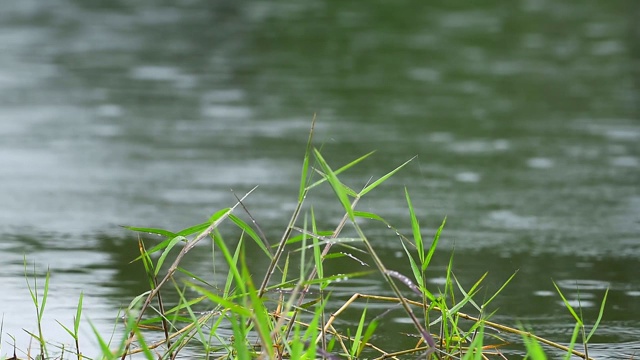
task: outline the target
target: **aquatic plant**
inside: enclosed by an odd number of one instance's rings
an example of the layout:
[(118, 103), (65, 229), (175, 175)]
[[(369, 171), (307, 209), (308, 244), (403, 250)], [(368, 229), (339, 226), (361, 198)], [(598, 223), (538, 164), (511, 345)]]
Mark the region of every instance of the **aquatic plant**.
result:
[[(521, 326), (517, 328), (491, 321), (493, 313), (486, 309), (514, 278), (515, 273), (489, 298), (479, 303), (475, 298), (487, 274), (482, 274), (471, 287), (465, 289), (454, 275), (454, 254), (448, 260), (443, 288), (433, 289), (426, 281), (426, 275), (445, 227), (446, 218), (430, 239), (425, 238), (408, 189), (403, 190), (411, 225), (411, 235), (406, 235), (375, 213), (358, 210), (357, 205), (362, 198), (382, 184), (411, 161), (407, 161), (356, 191), (342, 183), (340, 175), (373, 154), (366, 154), (335, 170), (329, 164), (318, 149), (313, 148), (313, 125), (303, 158), (300, 184), (295, 209), (278, 243), (270, 246), (259, 224), (245, 205), (245, 201), (257, 188), (238, 198), (234, 206), (217, 211), (207, 221), (176, 232), (158, 228), (126, 227), (132, 231), (160, 236), (163, 240), (150, 248), (143, 236), (138, 237), (139, 255), (135, 260), (143, 264), (149, 289), (133, 299), (123, 313), (122, 337), (118, 343), (113, 342), (114, 334), (107, 336), (93, 329), (104, 359), (124, 359), (137, 353), (148, 359), (176, 359), (188, 347), (204, 358), (235, 359), (315, 359), (398, 358), (411, 356), (432, 359), (466, 359), (507, 358), (502, 348), (513, 340), (505, 340), (503, 333), (521, 336), (523, 351), (529, 359), (546, 359), (542, 345), (559, 349), (569, 356), (588, 358), (588, 343), (603, 316), (606, 294), (596, 323), (587, 335), (583, 320), (565, 299), (565, 304), (577, 323), (568, 347), (532, 334)], [(37, 313), (38, 333), (28, 333), (36, 342), (38, 355), (33, 357), (31, 348), (24, 353), (27, 358), (88, 358), (81, 352), (78, 331), (84, 297), (80, 294), (73, 326), (61, 325), (74, 341), (75, 349), (68, 349), (46, 340), (41, 324), (47, 300), (50, 276), (47, 272), (43, 289), (39, 289), (36, 276), (28, 287)], [(413, 325), (415, 340), (410, 348), (395, 349), (382, 339), (374, 341), (382, 318), (389, 315), (387, 311), (372, 317), (369, 306), (373, 303), (384, 303), (402, 308), (402, 316)], [(369, 222), (379, 222), (395, 233), (411, 269), (411, 274), (404, 274), (388, 268), (379, 256), (363, 225)], [(202, 242), (211, 242), (213, 266), (217, 260), (215, 252), (221, 253), (228, 272), (224, 284), (212, 284), (182, 266), (184, 258)], [(391, 295), (355, 293), (338, 308), (328, 308), (333, 283), (373, 274), (380, 277), (391, 290)], [(320, 229), (314, 208), (304, 206), (313, 189), (329, 185), (343, 211), (342, 219), (330, 230)], [(344, 274), (330, 274), (325, 271), (325, 260), (348, 256), (364, 265), (363, 257), (371, 260), (374, 269)], [(246, 252), (247, 242), (255, 243), (269, 263), (259, 276), (250, 271)], [(340, 316), (359, 302), (365, 302), (356, 325), (336, 326)], [(232, 223), (242, 234), (235, 242), (226, 241), (220, 228), (222, 223)], [(353, 237), (342, 237), (344, 228), (351, 228), (357, 234)], [(582, 353), (574, 349), (582, 333)], [(179, 300), (172, 303), (166, 300), (168, 293)], [(235, 214), (244, 210), (249, 222)], [(474, 316), (462, 311), (463, 307), (472, 309)]]

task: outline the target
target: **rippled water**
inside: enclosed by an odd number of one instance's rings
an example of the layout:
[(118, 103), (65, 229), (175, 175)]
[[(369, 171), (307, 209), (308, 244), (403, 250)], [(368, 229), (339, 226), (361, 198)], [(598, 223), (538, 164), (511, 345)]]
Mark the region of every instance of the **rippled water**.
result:
[[(0, 280), (4, 290), (0, 310), (4, 315), (4, 333), (15, 335), (22, 348), (29, 342), (21, 329), (35, 330), (35, 314), (25, 285), (23, 259), (40, 277), (51, 268), (51, 293), (45, 317), (45, 334), (67, 340), (54, 319), (70, 324), (80, 291), (85, 291), (85, 314), (104, 331), (108, 331), (119, 308), (145, 289), (129, 262), (137, 252), (135, 237), (117, 225), (153, 226), (177, 229), (201, 222), (218, 209), (234, 204), (230, 188), (239, 193), (260, 185), (247, 204), (269, 237), (277, 240), (294, 205), (302, 154), (313, 113), (318, 119), (316, 138), (331, 164), (338, 166), (374, 149), (374, 157), (344, 176), (350, 187), (359, 188), (417, 154), (418, 158), (360, 204), (362, 210), (377, 212), (407, 234), (410, 230), (403, 190), (406, 185), (429, 236), (447, 215), (442, 251), (433, 267), (433, 287), (440, 285), (451, 250), (455, 245), (456, 275), (468, 286), (488, 270), (487, 294), (519, 268), (518, 276), (495, 303), (502, 321), (513, 324), (520, 318), (542, 334), (562, 340), (571, 330), (571, 320), (550, 282), (554, 279), (575, 305), (579, 298), (586, 317), (594, 321), (605, 289), (610, 288), (608, 305), (594, 347), (610, 358), (639, 351), (640, 282), (635, 275), (640, 264), (640, 123), (638, 119), (638, 48), (640, 7), (633, 1), (561, 3), (538, 0), (458, 6), (405, 1), (364, 5), (357, 2), (224, 2), (185, 1), (165, 6), (151, 1), (134, 4), (54, 1), (24, 1), (3, 5), (0, 20), (0, 248), (5, 264)], [(410, 273), (393, 231), (373, 225), (367, 228), (391, 269)], [(341, 213), (328, 192), (311, 199), (325, 227), (332, 228)], [(352, 291), (378, 293), (387, 291), (374, 278), (351, 282), (344, 293), (337, 291), (337, 304)], [(190, 258), (190, 267), (206, 271), (209, 258), (201, 254)], [(335, 271), (361, 271), (358, 262), (334, 263)], [(389, 319), (386, 328), (393, 335), (402, 321)], [(87, 351), (97, 346), (88, 340)]]

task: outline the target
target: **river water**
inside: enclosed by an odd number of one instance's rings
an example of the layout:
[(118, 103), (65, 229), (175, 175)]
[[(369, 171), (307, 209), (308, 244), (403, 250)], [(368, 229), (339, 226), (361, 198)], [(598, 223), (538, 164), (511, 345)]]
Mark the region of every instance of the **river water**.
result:
[[(522, 320), (536, 332), (561, 342), (568, 342), (573, 322), (553, 287), (552, 278), (573, 301), (580, 297), (587, 324), (595, 321), (605, 289), (611, 289), (601, 327), (592, 340), (595, 356), (627, 358), (640, 352), (640, 186), (640, 22), (640, 3), (629, 0), (613, 2), (491, 1), (478, 5), (409, 1), (306, 1), (175, 1), (108, 2), (60, 0), (3, 3), (0, 18), (0, 247), (2, 259), (0, 311), (3, 315), (2, 355), (13, 352), (9, 334), (23, 350), (30, 342), (23, 329), (35, 332), (35, 313), (25, 280), (25, 270), (42, 278), (50, 268), (51, 286), (44, 318), (44, 335), (61, 342), (72, 343), (55, 320), (71, 325), (80, 291), (84, 292), (83, 344), (88, 355), (98, 351), (87, 321), (108, 333), (120, 308), (146, 289), (139, 267), (128, 264), (137, 254), (136, 236), (119, 225), (153, 226), (177, 230), (206, 220), (214, 211), (235, 204), (231, 189), (241, 194), (259, 184), (246, 204), (271, 241), (277, 241), (295, 204), (301, 162), (312, 117), (317, 114), (316, 142), (334, 168), (376, 149), (371, 158), (344, 175), (346, 183), (357, 189), (416, 155), (408, 166), (362, 201), (359, 209), (378, 213), (407, 235), (411, 233), (403, 188), (407, 188), (429, 238), (446, 215), (447, 223), (433, 270), (432, 285), (437, 288), (454, 247), (454, 273), (467, 288), (487, 271), (486, 298), (518, 269), (517, 277), (493, 304), (497, 320), (513, 325)], [(390, 269), (410, 274), (394, 232), (374, 224), (366, 228)], [(336, 202), (327, 191), (311, 200), (322, 225), (332, 229), (341, 214)], [(385, 294), (387, 288), (374, 279), (354, 280), (336, 298), (337, 306), (353, 291)], [(208, 269), (210, 258), (200, 253), (187, 259), (193, 269)], [(361, 271), (359, 263), (335, 263), (335, 271)], [(389, 319), (382, 334), (394, 334), (405, 323)]]

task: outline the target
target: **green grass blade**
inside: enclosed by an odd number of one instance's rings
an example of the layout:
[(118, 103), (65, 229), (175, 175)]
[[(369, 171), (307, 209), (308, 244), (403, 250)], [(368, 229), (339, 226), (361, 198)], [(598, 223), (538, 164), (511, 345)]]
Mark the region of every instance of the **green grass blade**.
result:
[(516, 270), (504, 283), (485, 303), (484, 301), (483, 307), (485, 307), (494, 300), (501, 291), (512, 281), (518, 272), (518, 270)]
[(357, 356), (360, 356), (365, 347), (375, 332), (379, 323), (379, 321), (374, 319), (368, 324), (364, 334), (362, 337), (362, 340), (358, 349)]
[(210, 224), (214, 223), (220, 219), (225, 217), (228, 213), (230, 213), (232, 209), (230, 208), (225, 208), (220, 210), (215, 213), (209, 218), (209, 222)]
[(418, 156), (415, 156), (410, 159), (393, 170), (372, 183), (365, 187), (359, 194), (361, 197), (363, 196), (381, 184), (397, 172), (410, 162), (416, 158)]
[[(223, 297), (228, 297), (230, 294), (232, 283), (232, 279), (238, 279), (237, 268), (238, 261), (240, 257), (240, 254), (242, 250), (243, 242), (243, 237), (241, 237), (233, 256), (229, 261), (227, 258), (227, 262), (232, 261), (228, 265), (230, 269), (234, 269), (234, 271), (229, 271), (225, 284), (223, 292)], [(214, 237), (219, 239), (219, 236)], [(223, 240), (218, 241), (223, 243)]]
[(606, 303), (609, 290), (608, 288), (607, 288), (604, 295), (600, 308), (598, 317), (596, 321), (591, 330), (586, 338), (585, 342), (588, 342), (592, 336), (595, 332), (599, 325), (604, 313), (604, 308)]
[(48, 267), (47, 272), (45, 278), (45, 282), (43, 294), (38, 316), (38, 321), (41, 323), (44, 312), (46, 305), (47, 300), (49, 291), (50, 275), (50, 270)]
[(139, 345), (142, 350), (142, 352), (147, 360), (155, 360), (154, 356), (146, 342), (139, 328), (136, 327), (135, 331), (138, 342)]
[(146, 250), (143, 242), (140, 237), (138, 241), (139, 249), (141, 253), (140, 257), (142, 258), (143, 265), (145, 269), (145, 273), (147, 274), (147, 280), (151, 289), (154, 289), (156, 285), (155, 278), (154, 274), (156, 273), (154, 267), (153, 262), (149, 254)]
[(410, 265), (414, 278), (420, 289), (424, 288), (424, 281), (423, 276), (418, 265), (404, 243), (405, 242), (401, 242), (401, 244), (405, 252), (407, 257), (409, 260)]
[(203, 288), (200, 286), (187, 282), (187, 286), (205, 296), (210, 300), (219, 305), (229, 310), (234, 313), (241, 315), (241, 316), (250, 317), (253, 311), (249, 308), (244, 307), (218, 295), (213, 293), (208, 290)]
[(128, 226), (124, 226), (122, 227), (132, 231), (146, 233), (156, 235), (160, 235), (169, 238), (174, 238), (179, 235), (170, 231), (162, 229), (152, 228), (138, 227)]
[(34, 284), (35, 292), (32, 288), (28, 278), (27, 268), (26, 255), (24, 255), (24, 260), (23, 258), (24, 266), (24, 270), (26, 282), (27, 282), (28, 290), (30, 294), (32, 300), (37, 310), (38, 308), (38, 303), (37, 284), (37, 279), (35, 276), (35, 265), (34, 268)]
[(572, 352), (575, 346), (578, 336), (579, 336), (582, 325), (580, 322), (577, 322), (574, 327), (570, 343), (569, 344), (569, 349), (565, 355), (564, 359), (566, 360), (570, 360), (572, 357)]
[(578, 324), (582, 326), (583, 324), (582, 320), (580, 318), (576, 313), (573, 308), (563, 294), (555, 282), (553, 282), (553, 284), (564, 303), (567, 308), (574, 318)]
[(154, 276), (157, 276), (166, 258), (171, 250), (175, 245), (181, 241), (187, 241), (187, 239), (183, 236), (177, 236), (171, 240), (159, 258), (157, 263), (155, 267)]
[(474, 339), (470, 345), (468, 350), (461, 359), (463, 360), (479, 360), (483, 359), (482, 350), (483, 346), (484, 332), (484, 328), (482, 325), (478, 330), (478, 331)]
[(364, 329), (364, 323), (366, 319), (366, 316), (367, 308), (365, 307), (362, 312), (362, 314), (357, 327), (356, 332), (352, 341), (350, 352), (350, 356), (356, 357), (358, 356), (358, 352), (360, 348), (361, 341), (361, 337)]
[(230, 214), (229, 217), (237, 226), (254, 240), (254, 241), (267, 256), (272, 261), (273, 256), (267, 248), (265, 244), (258, 234), (257, 234), (253, 228), (252, 228), (245, 222), (243, 220), (232, 214)]
[[(171, 237), (164, 240), (155, 246), (148, 250), (145, 249), (146, 254), (149, 255), (154, 253), (165, 249), (172, 240), (175, 237)], [(141, 255), (132, 260), (131, 263), (141, 260), (143, 257), (142, 253)], [(140, 245), (140, 242), (142, 242), (142, 238), (138, 239)]]
[[(324, 271), (323, 260), (321, 254), (322, 250), (317, 237), (312, 237), (313, 245), (313, 251), (314, 261), (317, 272), (317, 276), (320, 280), (324, 278)], [(315, 233), (317, 230), (315, 220), (315, 216), (312, 207), (311, 211), (312, 223), (312, 231)], [(326, 287), (321, 285), (322, 289)]]
[(74, 332), (77, 336), (79, 329), (80, 321), (82, 312), (83, 304), (83, 292), (81, 292), (78, 303), (77, 308), (76, 315), (74, 319)]
[(60, 321), (56, 320), (55, 320), (72, 338), (76, 339), (76, 336), (73, 331), (61, 323)]
[(307, 142), (304, 156), (299, 189), (298, 201), (299, 203), (303, 202), (305, 195), (307, 191), (307, 186), (310, 180), (308, 176), (310, 157), (311, 157), (312, 143), (315, 126), (316, 116), (314, 114)]
[(405, 186), (405, 195), (409, 210), (410, 214), (411, 222), (414, 240), (416, 247), (419, 259), (421, 264), (423, 264), (425, 259), (424, 246), (422, 238), (420, 226), (413, 207), (409, 194), (408, 190)]
[(382, 222), (388, 225), (389, 225), (388, 222), (378, 215), (370, 212), (360, 211), (354, 211), (355, 218), (356, 217), (374, 220)]
[[(229, 267), (230, 275), (232, 275), (237, 285), (241, 288), (241, 292), (245, 293), (245, 285), (243, 280), (237, 268), (237, 259), (235, 259), (231, 256), (227, 246), (226, 245), (219, 236), (214, 236), (214, 241), (218, 247), (222, 252), (225, 259)], [(242, 243), (242, 242), (241, 240), (238, 245), (238, 250)]]
[(90, 320), (89, 323), (101, 349), (103, 358), (111, 360), (116, 359), (116, 355), (111, 351), (108, 344), (100, 334), (96, 327), (95, 326)]
[[(342, 167), (341, 167), (335, 171), (335, 175), (338, 175), (352, 167), (367, 158), (374, 153), (373, 151), (371, 152), (366, 154), (347, 164)], [(308, 189), (311, 189), (325, 182), (327, 179), (323, 177), (323, 179), (317, 181), (308, 187)]]
[(442, 231), (446, 223), (446, 217), (445, 217), (442, 222), (435, 235), (432, 243), (425, 259), (422, 265), (422, 271), (425, 271), (428, 267), (437, 247)]
[[(467, 301), (471, 304), (480, 312), (482, 311), (481, 307), (477, 305), (475, 301), (471, 298), (473, 296), (470, 294), (474, 294), (481, 283), (487, 275), (489, 273), (484, 273), (482, 277), (468, 290), (465, 290), (463, 286), (460, 283), (454, 273), (453, 276), (456, 285), (457, 285), (458, 289), (465, 298), (470, 297)], [(453, 313), (453, 308), (452, 311)]]
[(350, 220), (354, 221), (354, 213), (348, 196), (343, 184), (340, 181), (336, 175), (329, 166), (318, 150), (314, 148), (314, 153), (318, 162), (321, 166), (327, 177), (327, 179), (343, 207), (347, 214)]
[(252, 316), (255, 326), (255, 330), (258, 334), (264, 351), (267, 359), (275, 359), (274, 352), (274, 348), (271, 336), (272, 327), (269, 318), (268, 312), (261, 298), (258, 297), (257, 288), (256, 290), (243, 257), (242, 271), (247, 285), (253, 316)]
[(370, 275), (376, 271), (371, 270), (369, 271), (364, 271), (354, 272), (343, 274), (337, 274), (325, 277), (326, 278), (317, 278), (313, 280), (303, 282), (302, 285), (313, 285), (327, 283), (334, 281), (344, 281), (353, 278)]
[(194, 279), (208, 286), (213, 287), (213, 285), (208, 282), (201, 277), (196, 275), (189, 271), (181, 267), (177, 267), (176, 270), (186, 275), (192, 279)]
[(249, 350), (244, 341), (246, 338), (246, 330), (244, 324), (245, 323), (244, 319), (237, 319), (232, 313), (228, 318), (231, 324), (233, 333), (234, 339), (233, 349), (235, 350), (235, 359), (243, 360), (246, 359), (251, 359), (253, 358), (250, 353)]
[[(472, 297), (475, 296), (475, 295), (477, 291), (477, 287), (484, 277), (484, 275), (470, 290), (466, 291), (463, 292), (463, 299), (452, 307), (448, 311), (450, 315), (456, 314), (462, 307), (471, 301), (472, 301)], [(457, 284), (457, 280), (456, 278), (456, 282)]]
[(534, 338), (528, 335), (526, 330), (522, 330), (522, 338), (526, 348), (527, 352), (526, 359), (535, 360), (546, 360), (547, 358), (542, 347), (538, 341)]
[(202, 232), (204, 230), (209, 226), (211, 225), (211, 222), (203, 222), (205, 223), (198, 224), (184, 229), (179, 231), (176, 235), (177, 236), (182, 236), (187, 237), (187, 236)]

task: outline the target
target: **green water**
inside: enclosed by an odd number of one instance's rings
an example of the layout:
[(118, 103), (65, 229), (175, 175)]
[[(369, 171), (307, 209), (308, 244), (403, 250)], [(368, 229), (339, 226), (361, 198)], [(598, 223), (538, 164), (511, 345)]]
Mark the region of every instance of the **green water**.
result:
[[(343, 177), (355, 189), (417, 155), (414, 161), (361, 203), (359, 209), (378, 213), (408, 235), (410, 230), (403, 188), (408, 187), (428, 238), (446, 215), (447, 224), (433, 271), (433, 287), (437, 287), (454, 246), (456, 274), (467, 287), (488, 270), (487, 295), (519, 268), (515, 281), (494, 304), (502, 322), (526, 321), (542, 334), (567, 342), (573, 323), (553, 290), (552, 278), (575, 300), (578, 285), (586, 317), (594, 322), (605, 288), (611, 291), (601, 330), (593, 340), (597, 357), (626, 357), (639, 350), (640, 282), (635, 275), (640, 264), (640, 139), (639, 104), (640, 4), (633, 1), (604, 2), (492, 1), (478, 5), (409, 1), (215, 2), (206, 1), (110, 3), (52, 0), (45, 3), (33, 0), (4, 5), (0, 17), (0, 247), (6, 265), (0, 277), (6, 295), (0, 301), (5, 333), (16, 335), (20, 343), (28, 344), (21, 328), (34, 330), (35, 322), (24, 281), (23, 254), (41, 275), (49, 265), (53, 274), (47, 332), (64, 338), (54, 319), (71, 321), (80, 290), (86, 291), (86, 314), (107, 331), (119, 307), (143, 291), (145, 285), (129, 262), (136, 254), (135, 237), (117, 225), (155, 226), (176, 230), (205, 220), (212, 212), (235, 203), (230, 188), (240, 193), (260, 184), (247, 205), (271, 240), (278, 239), (295, 204), (302, 156), (312, 116), (317, 115), (316, 142), (335, 168), (375, 149), (373, 157)], [(373, 224), (367, 229), (391, 269), (410, 274), (394, 232)], [(323, 226), (334, 227), (340, 215), (338, 204), (326, 191), (311, 199)], [(352, 292), (385, 293), (388, 289), (374, 279), (361, 279), (336, 292), (336, 306)], [(387, 318), (382, 335), (409, 328), (401, 319)], [(209, 270), (208, 258), (200, 254), (189, 259), (191, 268)], [(332, 271), (361, 271), (357, 262), (335, 262)]]

